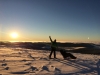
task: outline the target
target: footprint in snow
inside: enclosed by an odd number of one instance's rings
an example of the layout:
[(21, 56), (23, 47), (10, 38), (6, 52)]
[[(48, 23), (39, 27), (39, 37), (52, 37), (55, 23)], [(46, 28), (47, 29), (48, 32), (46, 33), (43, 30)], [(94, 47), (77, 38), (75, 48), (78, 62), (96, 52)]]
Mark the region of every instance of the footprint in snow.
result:
[(8, 64), (4, 63), (3, 62), (2, 66), (6, 66)]
[(55, 67), (50, 65), (46, 66), (43, 66), (42, 69), (44, 70), (51, 71), (55, 71)]

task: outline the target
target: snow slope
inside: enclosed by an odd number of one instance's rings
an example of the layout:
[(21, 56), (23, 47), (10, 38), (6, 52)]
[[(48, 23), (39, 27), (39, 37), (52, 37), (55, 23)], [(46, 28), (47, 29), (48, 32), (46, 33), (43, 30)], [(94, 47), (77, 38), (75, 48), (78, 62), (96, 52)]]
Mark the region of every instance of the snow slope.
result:
[(57, 58), (59, 59), (48, 59), (48, 56), (50, 52), (51, 51), (41, 50), (26, 49), (22, 48), (14, 48), (0, 47), (0, 75), (23, 75), (21, 74), (28, 75), (43, 75), (41, 74), (48, 75), (46, 74), (51, 75), (99, 75), (98, 72), (100, 70), (97, 66), (97, 62), (99, 61), (100, 57), (99, 55), (92, 55), (76, 53), (71, 53), (77, 57), (77, 59), (75, 60), (70, 60), (72, 59), (67, 60), (63, 60), (63, 58), (59, 52), (55, 52), (57, 53)]

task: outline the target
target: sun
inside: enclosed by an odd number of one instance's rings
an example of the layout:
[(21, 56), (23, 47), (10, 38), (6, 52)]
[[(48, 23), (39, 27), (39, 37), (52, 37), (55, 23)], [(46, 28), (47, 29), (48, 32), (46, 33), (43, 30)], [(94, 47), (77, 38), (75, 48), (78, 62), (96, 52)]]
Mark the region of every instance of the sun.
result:
[(17, 38), (18, 37), (18, 33), (14, 32), (12, 33), (11, 34), (12, 39), (13, 38)]
[(89, 36), (88, 39), (90, 39)]

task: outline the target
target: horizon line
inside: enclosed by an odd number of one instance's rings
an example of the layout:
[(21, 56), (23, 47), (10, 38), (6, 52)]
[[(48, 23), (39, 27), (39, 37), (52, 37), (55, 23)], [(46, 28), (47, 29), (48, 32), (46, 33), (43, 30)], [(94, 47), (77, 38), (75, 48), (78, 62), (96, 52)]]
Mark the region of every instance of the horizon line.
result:
[[(68, 43), (91, 43), (100, 44), (100, 42), (94, 42), (90, 41), (92, 42), (88, 42), (76, 41), (58, 41), (56, 42), (66, 43), (70, 42)], [(34, 42), (32, 43), (39, 42), (52, 42), (50, 41), (0, 41), (1, 42)]]

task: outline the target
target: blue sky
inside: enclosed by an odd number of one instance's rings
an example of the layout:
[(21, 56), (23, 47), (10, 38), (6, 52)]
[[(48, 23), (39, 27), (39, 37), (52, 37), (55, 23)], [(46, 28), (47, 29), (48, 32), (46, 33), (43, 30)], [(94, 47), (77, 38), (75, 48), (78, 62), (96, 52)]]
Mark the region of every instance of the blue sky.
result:
[[(100, 1), (98, 0), (0, 0), (0, 40), (6, 41), (10, 41), (14, 40), (19, 41), (49, 41), (48, 35), (49, 37), (49, 34), (52, 38), (53, 39), (57, 38), (57, 41), (66, 41), (70, 42), (74, 41), (79, 42), (100, 42), (100, 5)], [(9, 36), (12, 32), (17, 32), (19, 36), (18, 38), (14, 39)], [(88, 38), (89, 36), (89, 40)]]

